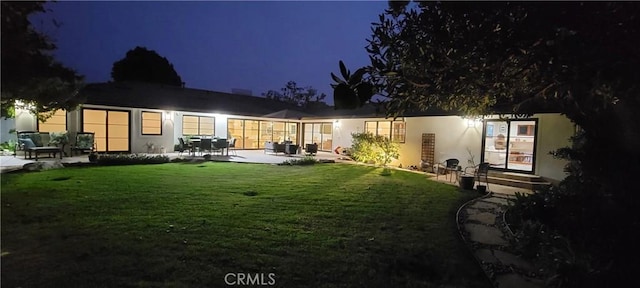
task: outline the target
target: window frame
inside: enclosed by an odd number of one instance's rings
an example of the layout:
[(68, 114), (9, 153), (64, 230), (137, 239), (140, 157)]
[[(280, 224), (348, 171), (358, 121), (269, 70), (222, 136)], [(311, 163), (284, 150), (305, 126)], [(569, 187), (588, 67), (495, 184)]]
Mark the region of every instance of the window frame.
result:
[[(46, 124), (46, 121), (41, 123), (42, 122), (38, 119), (37, 118), (38, 115), (36, 115), (36, 131), (41, 132), (50, 132), (48, 133), (55, 132), (63, 132), (61, 131), (40, 131), (40, 125), (42, 124)], [(57, 109), (56, 114), (58, 110), (59, 111), (64, 111), (65, 115), (64, 120), (65, 118), (65, 130), (63, 131), (68, 131), (69, 123), (68, 124), (69, 112), (64, 109)], [(43, 112), (39, 112), (38, 114), (42, 113)], [(47, 119), (48, 120), (52, 118)]]
[[(163, 134), (163, 121), (162, 117), (163, 112), (151, 111), (141, 111), (140, 117), (141, 121), (141, 135), (146, 136), (162, 136)], [(160, 120), (159, 126), (160, 130), (159, 134), (155, 133), (144, 133), (144, 126), (145, 128), (144, 121), (144, 115), (145, 113), (154, 114), (159, 114)]]
[[(383, 120), (374, 120), (372, 121), (364, 121), (364, 129), (362, 129), (366, 132), (369, 132), (368, 127), (367, 127), (369, 123), (375, 123), (375, 131), (377, 132), (373, 133), (373, 134), (377, 136), (380, 128), (380, 122), (388, 122), (390, 126), (390, 130), (388, 138), (393, 142), (398, 143), (405, 143), (406, 141), (406, 121)], [(403, 123), (403, 129), (397, 129), (399, 130), (403, 130), (402, 134), (397, 134), (402, 136), (402, 141), (398, 140), (394, 136), (396, 132), (393, 125), (397, 123)], [(385, 136), (386, 138), (386, 135), (382, 135)]]
[[(195, 115), (183, 114), (182, 117), (182, 129), (181, 131), (182, 135), (209, 135), (211, 134), (202, 134), (201, 119), (203, 118), (207, 118), (212, 119), (212, 126), (213, 126), (211, 135), (214, 135), (216, 131), (215, 127), (216, 121), (215, 116), (207, 116)], [(185, 134), (184, 131), (184, 117), (197, 117), (198, 121), (197, 134)]]

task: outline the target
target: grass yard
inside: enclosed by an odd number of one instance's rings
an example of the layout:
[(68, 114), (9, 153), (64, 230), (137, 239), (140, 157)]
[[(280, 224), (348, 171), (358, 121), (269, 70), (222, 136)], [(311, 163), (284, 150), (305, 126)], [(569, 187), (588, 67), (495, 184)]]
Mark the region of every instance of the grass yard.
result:
[(276, 287), (491, 287), (458, 235), (454, 217), (458, 207), (475, 196), (450, 186), (426, 180), (424, 175), (394, 170), (392, 176), (379, 176), (381, 169), (358, 165), (326, 164), (311, 166), (282, 166), (208, 162), (197, 164), (178, 163), (153, 165), (69, 168), (39, 172), (2, 175), (1, 209), (1, 278), (3, 287), (224, 287), (226, 273), (264, 273), (264, 281), (269, 281), (268, 273), (274, 273)]

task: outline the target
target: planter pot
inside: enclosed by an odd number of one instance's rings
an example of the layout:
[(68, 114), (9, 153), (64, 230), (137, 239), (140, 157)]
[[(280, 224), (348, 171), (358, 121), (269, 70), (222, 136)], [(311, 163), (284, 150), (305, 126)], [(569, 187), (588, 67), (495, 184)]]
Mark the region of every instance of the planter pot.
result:
[(465, 190), (473, 190), (475, 180), (473, 175), (464, 175), (460, 176), (460, 182), (459, 180), (460, 186), (461, 188)]
[(486, 194), (487, 190), (485, 189), (488, 188), (484, 185), (477, 185), (476, 187), (478, 192), (481, 194)]
[(96, 163), (98, 158), (98, 155), (96, 154), (89, 154), (88, 159), (89, 157), (89, 162), (94, 163)]

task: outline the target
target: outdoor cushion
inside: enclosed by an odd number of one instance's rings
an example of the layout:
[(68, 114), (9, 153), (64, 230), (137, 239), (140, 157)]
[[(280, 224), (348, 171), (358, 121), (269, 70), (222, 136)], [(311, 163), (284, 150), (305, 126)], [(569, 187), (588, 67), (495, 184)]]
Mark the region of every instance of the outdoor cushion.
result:
[(81, 149), (92, 149), (94, 143), (93, 134), (78, 134), (77, 137), (76, 148)]
[(30, 148), (32, 148), (36, 147), (36, 146), (33, 141), (29, 138), (20, 138), (22, 139), (18, 139), (20, 143), (24, 148), (26, 150)]

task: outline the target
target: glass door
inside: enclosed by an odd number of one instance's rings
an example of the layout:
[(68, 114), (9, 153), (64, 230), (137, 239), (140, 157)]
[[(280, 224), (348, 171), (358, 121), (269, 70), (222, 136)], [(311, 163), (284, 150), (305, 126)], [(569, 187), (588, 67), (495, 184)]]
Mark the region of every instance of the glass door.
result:
[(495, 120), (487, 120), (484, 126), (484, 149), (482, 157), (482, 162), (489, 162), (491, 168), (506, 169), (507, 155), (508, 122)]
[(534, 172), (536, 139), (537, 129), (537, 119), (527, 119), (523, 120), (486, 120), (484, 127), (482, 162), (489, 162), (492, 169), (520, 172), (530, 173)]
[(515, 120), (510, 123), (509, 139), (508, 137), (509, 152), (507, 162), (507, 169), (521, 171), (533, 172), (534, 155), (534, 151), (536, 136), (536, 121), (532, 120), (526, 121)]

